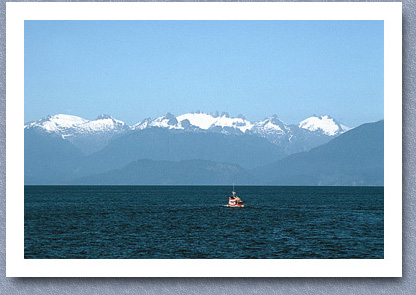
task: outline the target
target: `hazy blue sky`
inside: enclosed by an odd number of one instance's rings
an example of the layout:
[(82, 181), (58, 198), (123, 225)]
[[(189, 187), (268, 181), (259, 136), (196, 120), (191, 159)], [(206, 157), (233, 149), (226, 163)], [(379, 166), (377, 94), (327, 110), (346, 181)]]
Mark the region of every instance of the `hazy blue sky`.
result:
[(109, 114), (129, 124), (136, 123), (149, 116), (153, 118), (169, 112), (177, 115), (198, 110), (207, 112), (226, 111), (233, 115), (244, 114), (248, 120), (257, 120), (276, 113), (285, 123), (295, 123), (314, 114), (328, 114), (348, 125), (353, 126), (383, 118), (384, 82), (383, 67), (383, 21), (25, 21), (25, 122), (60, 113), (77, 115), (91, 120), (103, 113)]

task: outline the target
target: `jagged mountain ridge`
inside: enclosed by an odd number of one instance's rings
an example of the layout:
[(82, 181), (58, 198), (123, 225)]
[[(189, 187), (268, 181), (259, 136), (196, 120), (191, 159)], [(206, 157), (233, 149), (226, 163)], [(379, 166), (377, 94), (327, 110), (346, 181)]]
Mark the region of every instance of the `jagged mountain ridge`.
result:
[(232, 117), (226, 113), (218, 114), (209, 114), (201, 112), (183, 114), (177, 117), (170, 113), (153, 119), (147, 118), (140, 122), (131, 126), (108, 115), (100, 115), (94, 120), (87, 120), (76, 116), (60, 114), (48, 117), (25, 125), (25, 129), (34, 129), (41, 132), (56, 134), (69, 141), (88, 155), (98, 151), (105, 147), (113, 138), (129, 132), (140, 131), (151, 128), (160, 128), (170, 130), (182, 130), (186, 132), (210, 132), (239, 135), (247, 134), (265, 138), (272, 143), (279, 146), (288, 154), (308, 150), (326, 142), (350, 129), (329, 116), (313, 116), (306, 119), (297, 124), (286, 124), (275, 115), (256, 122), (248, 121), (244, 116)]

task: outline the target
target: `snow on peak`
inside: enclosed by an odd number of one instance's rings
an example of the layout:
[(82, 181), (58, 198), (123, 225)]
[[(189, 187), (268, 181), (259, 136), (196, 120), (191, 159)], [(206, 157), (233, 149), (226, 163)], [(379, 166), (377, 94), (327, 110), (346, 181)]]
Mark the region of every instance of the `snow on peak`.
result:
[(117, 131), (122, 131), (125, 127), (125, 123), (121, 121), (117, 120), (112, 117), (108, 115), (102, 115), (98, 116), (96, 120), (90, 121), (77, 116), (68, 115), (64, 114), (58, 114), (53, 116), (49, 116), (43, 119), (27, 124), (25, 128), (37, 127), (42, 129), (48, 132), (54, 132), (60, 135), (64, 138), (68, 136), (72, 136), (77, 134), (94, 133), (98, 132)]
[(275, 115), (274, 115), (270, 117), (263, 120), (264, 121), (259, 121), (254, 123), (253, 131), (256, 133), (266, 133), (283, 134), (288, 130), (288, 126), (284, 123), (278, 119), (279, 118)]
[(223, 114), (221, 117), (217, 118), (216, 122), (212, 125), (222, 127), (222, 128), (227, 127), (231, 127), (237, 129), (238, 129), (244, 133), (246, 130), (250, 130), (253, 126), (253, 124), (249, 121), (243, 118), (232, 118), (227, 114)]
[(313, 116), (306, 119), (299, 123), (298, 127), (312, 131), (320, 131), (327, 135), (332, 136), (342, 133), (350, 129), (346, 125), (341, 125), (334, 120), (334, 119), (327, 115), (324, 116)]
[(53, 116), (49, 116), (36, 122), (29, 124), (30, 128), (32, 126), (37, 126), (41, 127), (48, 132), (55, 132), (60, 130), (58, 129), (67, 128), (74, 128), (72, 127), (79, 125), (84, 124), (89, 121), (79, 117), (70, 115), (62, 114), (58, 114)]
[(187, 120), (193, 125), (202, 129), (206, 130), (210, 128), (216, 121), (218, 118), (211, 115), (199, 112), (200, 113), (192, 113), (184, 114), (180, 116), (177, 117), (177, 120), (180, 122)]
[(244, 133), (246, 130), (250, 130), (252, 128), (253, 124), (242, 116), (240, 116), (237, 118), (231, 118), (228, 113), (223, 113), (219, 116), (218, 114), (212, 115), (200, 112), (196, 113), (188, 113), (177, 117), (177, 121), (181, 122), (187, 119), (192, 125), (204, 130), (207, 130), (211, 128), (218, 127), (229, 127), (233, 128), (238, 129)]
[(136, 130), (142, 130), (148, 127), (149, 125), (152, 121), (153, 120), (149, 117), (147, 118), (146, 118), (139, 123), (136, 124), (131, 127), (131, 129)]
[(142, 130), (148, 127), (155, 127), (173, 129), (184, 129), (178, 122), (177, 118), (172, 114), (168, 113), (165, 115), (157, 118), (153, 120), (151, 118), (147, 118), (145, 119), (141, 122), (132, 126), (131, 129), (136, 130)]

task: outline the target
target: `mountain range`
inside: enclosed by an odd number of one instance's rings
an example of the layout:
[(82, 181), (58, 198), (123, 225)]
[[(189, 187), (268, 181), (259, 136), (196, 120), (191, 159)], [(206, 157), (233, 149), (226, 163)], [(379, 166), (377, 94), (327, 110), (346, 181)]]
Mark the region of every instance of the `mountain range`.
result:
[(304, 151), (324, 143), (350, 129), (329, 116), (313, 116), (305, 119), (298, 124), (286, 124), (275, 115), (271, 116), (259, 121), (248, 121), (241, 115), (234, 118), (225, 113), (219, 114), (209, 114), (201, 112), (183, 114), (176, 117), (170, 113), (153, 119), (147, 118), (136, 124), (130, 126), (121, 121), (116, 119), (109, 115), (100, 115), (94, 120), (88, 120), (76, 116), (61, 114), (46, 117), (37, 121), (30, 122), (25, 125), (25, 129), (32, 130), (42, 133), (55, 134), (70, 142), (80, 149), (86, 155), (91, 154), (104, 148), (112, 138), (128, 133), (152, 129), (161, 129), (197, 133), (215, 133), (241, 135), (246, 134), (264, 138), (282, 148), (286, 154)]
[[(88, 120), (75, 116), (59, 114), (25, 124), (25, 184), (227, 184), (231, 182), (251, 184), (332, 185), (379, 185), (383, 181), (380, 173), (379, 157), (371, 163), (371, 167), (361, 174), (355, 174), (360, 169), (360, 161), (348, 163), (334, 159), (338, 157), (344, 159), (355, 145), (358, 153), (367, 155), (362, 159), (372, 159), (360, 148), (372, 149), (377, 146), (375, 157), (383, 153), (383, 144), (378, 141), (371, 141), (365, 146), (356, 133), (369, 132), (380, 136), (385, 128), (370, 128), (372, 131), (363, 131), (362, 126), (352, 129), (338, 122), (329, 116), (312, 116), (296, 124), (286, 124), (276, 116), (271, 116), (259, 121), (249, 121), (242, 116), (230, 117), (226, 112), (220, 115), (198, 112), (175, 116), (169, 113), (154, 119), (147, 118), (131, 126), (108, 115), (102, 115), (93, 120)], [(308, 169), (318, 162), (326, 163), (319, 174), (313, 169)], [(347, 164), (356, 168), (348, 169), (337, 169)], [(330, 154), (329, 163), (320, 154)], [(337, 176), (329, 177), (333, 171)], [(297, 171), (301, 178), (296, 179)]]

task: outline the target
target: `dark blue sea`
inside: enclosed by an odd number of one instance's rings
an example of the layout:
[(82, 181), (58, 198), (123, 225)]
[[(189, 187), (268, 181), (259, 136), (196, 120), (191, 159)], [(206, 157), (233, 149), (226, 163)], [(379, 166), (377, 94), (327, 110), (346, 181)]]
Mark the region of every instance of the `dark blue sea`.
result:
[(325, 259), (356, 258), (363, 259), (384, 257), (384, 187), (281, 187), (237, 186), (235, 190), (245, 203), (246, 208), (226, 208), (221, 206), (227, 203), (233, 187), (217, 186), (25, 186), (25, 258), (48, 259), (64, 258), (69, 259), (150, 259), (154, 258), (171, 259), (187, 258), (194, 259), (264, 258), (275, 259), (307, 259), (312, 258)]

